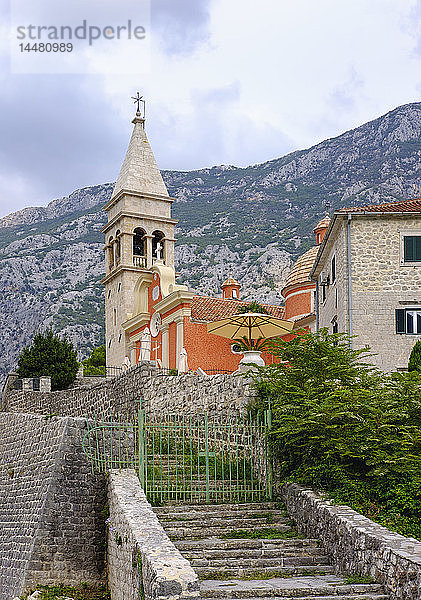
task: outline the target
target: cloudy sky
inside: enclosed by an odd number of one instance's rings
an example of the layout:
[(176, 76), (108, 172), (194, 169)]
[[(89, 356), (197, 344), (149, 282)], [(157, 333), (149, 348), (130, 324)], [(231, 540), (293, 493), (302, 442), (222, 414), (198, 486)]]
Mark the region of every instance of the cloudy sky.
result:
[[(150, 33), (152, 61), (142, 74), (137, 73), (136, 56), (132, 57), (125, 74), (107, 73), (108, 58), (99, 51), (94, 63), (99, 73), (81, 74), (17, 74), (12, 72), (10, 60), (10, 2), (23, 3), (30, 0), (0, 0), (0, 216), (27, 206), (43, 205), (80, 187), (115, 180), (130, 136), (133, 110), (130, 97), (139, 89), (148, 100), (147, 130), (160, 167), (164, 169), (192, 169), (220, 164), (244, 165), (265, 161), (314, 144), (379, 116), (399, 105), (421, 100), (421, 0), (250, 0), (152, 0)], [(84, 0), (87, 17), (93, 19), (97, 13), (98, 0)]]

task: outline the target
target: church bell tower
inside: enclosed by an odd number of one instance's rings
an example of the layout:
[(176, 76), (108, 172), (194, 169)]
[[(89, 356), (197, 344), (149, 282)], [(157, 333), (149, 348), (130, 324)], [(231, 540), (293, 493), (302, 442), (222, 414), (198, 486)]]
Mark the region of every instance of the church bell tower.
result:
[(108, 215), (108, 222), (102, 230), (105, 236), (105, 252), (106, 274), (102, 281), (105, 287), (106, 344), (107, 366), (121, 366), (130, 355), (131, 351), (129, 338), (122, 325), (134, 316), (136, 300), (135, 296), (136, 290), (151, 283), (156, 263), (170, 273), (174, 273), (174, 229), (177, 221), (171, 218), (171, 205), (174, 199), (170, 197), (159, 170), (145, 131), (145, 104), (139, 93), (135, 99), (137, 106), (136, 115), (132, 122), (134, 126), (128, 149), (110, 200), (104, 208)]

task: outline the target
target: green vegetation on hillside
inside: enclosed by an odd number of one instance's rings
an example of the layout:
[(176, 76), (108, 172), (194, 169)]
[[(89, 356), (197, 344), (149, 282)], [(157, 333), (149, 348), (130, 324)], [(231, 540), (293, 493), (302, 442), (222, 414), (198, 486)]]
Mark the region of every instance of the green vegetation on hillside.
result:
[(287, 363), (261, 368), (255, 378), (259, 399), (253, 410), (271, 406), (273, 411), (273, 426), (271, 434), (271, 445), (277, 464), (277, 473), (282, 481), (295, 481), (325, 491), (337, 502), (346, 504), (383, 525), (402, 534), (421, 538), (421, 376), (418, 372), (386, 375), (360, 360), (369, 356), (369, 349), (351, 350), (348, 336), (342, 334), (330, 335), (325, 329), (315, 334), (304, 333), (289, 342), (274, 341), (270, 350)]

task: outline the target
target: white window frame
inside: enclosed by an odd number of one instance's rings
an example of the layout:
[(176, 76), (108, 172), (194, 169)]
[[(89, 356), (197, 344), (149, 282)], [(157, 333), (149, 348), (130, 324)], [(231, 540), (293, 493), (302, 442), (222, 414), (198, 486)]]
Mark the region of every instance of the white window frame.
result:
[[(415, 315), (421, 314), (421, 307), (415, 308), (410, 307), (412, 308), (405, 308), (405, 335), (421, 335), (421, 323), (418, 332), (417, 323), (418, 320)], [(408, 314), (412, 314), (413, 316), (413, 324), (417, 330), (412, 332), (408, 332), (407, 322)]]

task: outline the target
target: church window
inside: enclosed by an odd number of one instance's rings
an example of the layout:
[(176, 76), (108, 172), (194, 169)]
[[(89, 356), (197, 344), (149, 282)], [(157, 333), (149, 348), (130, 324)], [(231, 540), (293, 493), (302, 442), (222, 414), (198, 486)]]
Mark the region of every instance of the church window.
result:
[(112, 347), (111, 346), (112, 341), (110, 337), (110, 339), (108, 343), (108, 348)]
[(119, 282), (118, 287), (118, 293), (120, 293), (121, 289), (121, 282)]
[(114, 307), (113, 314), (114, 325), (116, 325), (117, 319), (117, 312), (115, 308)]
[(121, 234), (120, 230), (117, 230), (116, 234), (115, 247), (115, 263), (118, 265), (120, 263), (121, 251), (121, 245), (120, 234)]
[(145, 241), (144, 237), (146, 232), (140, 228), (134, 229), (133, 242), (133, 262), (134, 266), (146, 268), (146, 262)]
[(404, 235), (404, 262), (421, 262), (421, 235), (409, 235), (411, 236)]
[(164, 260), (165, 255), (164, 252), (164, 240), (165, 236), (163, 232), (159, 231), (154, 231), (152, 235), (153, 235), (152, 244), (152, 255), (154, 260), (159, 259)]
[(122, 336), (121, 332), (119, 336), (118, 343), (122, 342), (121, 341)]
[(108, 292), (108, 300), (111, 296), (111, 288)]
[(113, 237), (110, 237), (109, 240), (108, 251), (109, 267), (111, 270), (114, 266), (114, 256), (113, 241)]

